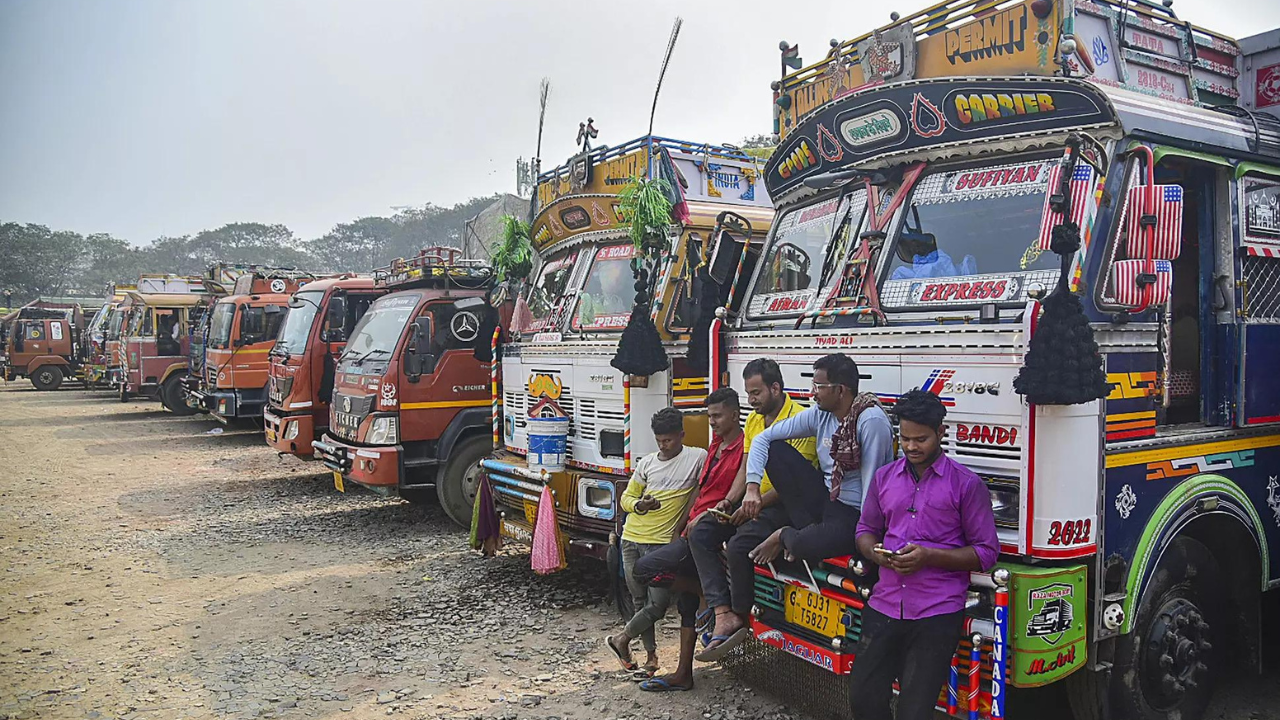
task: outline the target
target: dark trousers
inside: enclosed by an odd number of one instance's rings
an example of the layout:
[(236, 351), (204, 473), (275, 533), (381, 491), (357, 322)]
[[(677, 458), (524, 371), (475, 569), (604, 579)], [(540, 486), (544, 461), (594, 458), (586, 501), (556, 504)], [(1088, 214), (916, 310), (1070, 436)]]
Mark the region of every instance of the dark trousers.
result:
[[(653, 550), (636, 561), (634, 570), (636, 581), (652, 587), (670, 587), (676, 576), (697, 577), (697, 571), (687, 538), (677, 537), (669, 543)], [(696, 627), (696, 619), (699, 603), (698, 595), (690, 592), (682, 592), (676, 599), (677, 608), (681, 617), (681, 627), (692, 628)]]
[(707, 515), (689, 531), (689, 542), (697, 568), (697, 572), (708, 607), (729, 606), (736, 612), (744, 614), (749, 611), (754, 600), (754, 564), (748, 556), (749, 552), (780, 527), (786, 526), (788, 522), (785, 509), (778, 505), (763, 508), (758, 518), (738, 526), (719, 522)]
[(823, 473), (786, 441), (775, 441), (771, 444), (766, 470), (790, 522), (780, 535), (787, 552), (798, 560), (817, 561), (836, 556), (856, 554), (856, 529), (860, 516), (860, 509), (830, 499)]
[(858, 720), (894, 720), (891, 710), (892, 686), (896, 678), (900, 689), (895, 720), (932, 720), (935, 705), (949, 676), (950, 660), (958, 645), (963, 628), (963, 611), (914, 620), (893, 619), (867, 605), (862, 612), (862, 630), (849, 680), (850, 704), (853, 716)]

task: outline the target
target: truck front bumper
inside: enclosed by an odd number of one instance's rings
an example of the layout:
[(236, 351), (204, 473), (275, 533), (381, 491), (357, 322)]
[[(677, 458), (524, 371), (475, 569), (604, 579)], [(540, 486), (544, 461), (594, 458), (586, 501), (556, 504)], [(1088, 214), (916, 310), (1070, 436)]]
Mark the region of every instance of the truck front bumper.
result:
[(342, 474), (344, 479), (383, 494), (393, 494), (398, 487), (403, 473), (403, 449), (401, 445), (387, 446), (358, 446), (345, 443), (325, 434), (322, 439), (311, 442), (314, 456), (333, 472)]
[(315, 427), (313, 415), (309, 411), (298, 414), (288, 414), (273, 408), (263, 410), (264, 433), (267, 444), (279, 452), (309, 458), (313, 456), (312, 444), (315, 437)]
[(198, 391), (189, 395), (199, 397), (203, 407), (209, 411), (215, 418), (224, 423), (234, 419), (262, 417), (266, 404), (265, 390), (230, 389), (226, 390)]
[(618, 520), (623, 515), (617, 503), (622, 491), (623, 478), (598, 475), (575, 469), (549, 474), (545, 481), (529, 470), (526, 458), (507, 452), (500, 452), (481, 462), (482, 471), (490, 481), (502, 535), (508, 539), (530, 544), (544, 484), (550, 486), (554, 502), (557, 523), (568, 540), (570, 554), (604, 560), (608, 557), (610, 537), (620, 530)]

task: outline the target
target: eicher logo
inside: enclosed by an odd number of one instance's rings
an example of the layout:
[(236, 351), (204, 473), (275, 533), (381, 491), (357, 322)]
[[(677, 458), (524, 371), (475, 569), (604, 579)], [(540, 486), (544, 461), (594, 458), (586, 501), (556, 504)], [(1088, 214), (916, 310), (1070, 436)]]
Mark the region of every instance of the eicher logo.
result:
[(958, 60), (964, 63), (995, 56), (1011, 54), (1025, 50), (1028, 18), (1026, 6), (1020, 4), (986, 18), (969, 23), (945, 33), (945, 50), (948, 61), (954, 66)]

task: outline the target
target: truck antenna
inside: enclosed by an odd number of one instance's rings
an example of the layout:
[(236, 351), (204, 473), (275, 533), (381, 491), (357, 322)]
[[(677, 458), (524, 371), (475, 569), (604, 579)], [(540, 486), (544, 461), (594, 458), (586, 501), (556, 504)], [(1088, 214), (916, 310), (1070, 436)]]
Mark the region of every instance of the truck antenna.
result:
[(681, 17), (677, 16), (674, 22), (665, 55), (661, 67), (652, 105), (648, 131), (648, 135), (652, 136), (654, 120), (659, 93), (683, 22)]

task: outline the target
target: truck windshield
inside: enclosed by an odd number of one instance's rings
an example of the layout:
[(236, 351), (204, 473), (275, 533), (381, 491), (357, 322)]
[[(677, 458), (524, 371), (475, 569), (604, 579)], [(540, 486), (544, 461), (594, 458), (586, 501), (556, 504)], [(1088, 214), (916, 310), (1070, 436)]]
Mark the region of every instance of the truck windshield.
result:
[(749, 307), (749, 314), (753, 317), (793, 314), (806, 308), (811, 298), (815, 295), (823, 263), (825, 247), (832, 234), (840, 200), (833, 198), (810, 206), (796, 209), (785, 214), (777, 224), (772, 244), (759, 273)]
[(888, 277), (880, 296), (884, 305), (900, 307), (1014, 302), (1025, 298), (1026, 286), (1030, 281), (1050, 285), (1057, 277), (1059, 261), (1054, 254), (1037, 250), (1050, 162), (1036, 161), (934, 173), (922, 179), (914, 190), (892, 247)]
[(634, 246), (630, 243), (623, 245), (606, 246), (597, 250), (582, 292), (579, 296), (576, 310), (571, 325), (574, 330), (620, 330), (627, 325), (634, 294), (630, 263), (634, 255)]
[(106, 339), (113, 340), (119, 339), (124, 322), (126, 311), (122, 309), (114, 309), (111, 313), (106, 333)]
[(341, 359), (345, 361), (369, 358), (386, 358), (392, 354), (402, 332), (415, 310), (421, 297), (421, 293), (411, 293), (384, 297), (377, 300), (357, 323)]
[(279, 338), (272, 352), (296, 355), (305, 351), (311, 328), (324, 296), (324, 291), (298, 292), (293, 298), (279, 334)]
[(232, 302), (215, 304), (212, 315), (208, 337), (208, 348), (223, 349), (229, 347), (236, 310), (236, 304)]
[(575, 249), (558, 257), (554, 257), (544, 264), (539, 277), (528, 298), (528, 305), (534, 321), (530, 326), (530, 330), (540, 330), (546, 326), (552, 312), (564, 294), (573, 273), (574, 265), (578, 253)]

